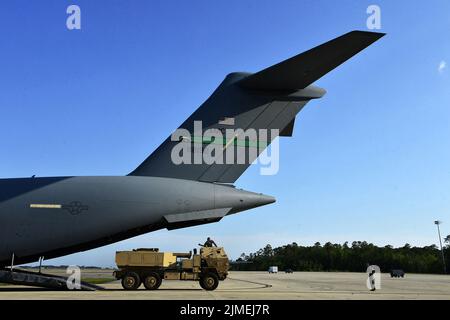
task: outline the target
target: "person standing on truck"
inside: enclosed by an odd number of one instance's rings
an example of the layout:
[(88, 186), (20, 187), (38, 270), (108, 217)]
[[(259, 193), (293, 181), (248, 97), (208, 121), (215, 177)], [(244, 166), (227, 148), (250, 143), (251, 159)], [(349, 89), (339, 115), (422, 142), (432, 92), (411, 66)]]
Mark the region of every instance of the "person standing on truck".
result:
[(213, 246), (217, 247), (217, 244), (209, 237), (208, 237), (206, 242), (205, 242), (203, 246), (206, 247), (213, 247)]

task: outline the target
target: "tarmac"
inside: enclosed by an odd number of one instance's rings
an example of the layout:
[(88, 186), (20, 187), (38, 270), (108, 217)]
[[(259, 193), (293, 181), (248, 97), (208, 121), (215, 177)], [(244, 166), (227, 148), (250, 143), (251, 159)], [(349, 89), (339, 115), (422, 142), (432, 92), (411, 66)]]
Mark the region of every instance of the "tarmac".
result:
[[(54, 291), (38, 288), (8, 285), (0, 285), (0, 300), (14, 299), (39, 300), (55, 299), (96, 300), (160, 299), (167, 300), (248, 300), (295, 300), (299, 299), (310, 300), (432, 300), (450, 300), (450, 276), (440, 275), (429, 275), (407, 274), (405, 278), (390, 278), (389, 274), (381, 274), (381, 288), (371, 293), (366, 286), (367, 275), (363, 273), (345, 273), (303, 272), (270, 274), (266, 272), (230, 272), (228, 279), (222, 282), (215, 291), (208, 291), (202, 290), (197, 282), (189, 281), (164, 281), (160, 288), (154, 291), (145, 290), (142, 285), (137, 291), (127, 291), (123, 290), (119, 281), (114, 281), (102, 284), (105, 290), (91, 292), (81, 291)], [(85, 277), (99, 276), (111, 277), (110, 271), (94, 271)]]

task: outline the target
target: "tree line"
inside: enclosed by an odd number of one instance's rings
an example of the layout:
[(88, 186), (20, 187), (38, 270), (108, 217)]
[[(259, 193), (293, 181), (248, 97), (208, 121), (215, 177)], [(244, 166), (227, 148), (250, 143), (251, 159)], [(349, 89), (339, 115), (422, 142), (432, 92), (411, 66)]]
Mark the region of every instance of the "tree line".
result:
[[(350, 244), (346, 242), (342, 244), (334, 244), (329, 242), (323, 245), (318, 242), (311, 246), (301, 246), (294, 242), (294, 243), (275, 248), (269, 244), (256, 252), (248, 255), (244, 253), (232, 264), (232, 270), (253, 271), (266, 271), (271, 266), (277, 266), (282, 270), (291, 269), (295, 271), (330, 271), (353, 272), (365, 272), (368, 265), (378, 265), (384, 273), (394, 269), (401, 269), (409, 273), (423, 273), (436, 274), (443, 273), (442, 253), (436, 245), (421, 247), (416, 247), (406, 244), (402, 247), (396, 248), (390, 245), (380, 247), (365, 241), (355, 241)], [(450, 268), (450, 235), (445, 238), (444, 256), (446, 260), (446, 265)]]

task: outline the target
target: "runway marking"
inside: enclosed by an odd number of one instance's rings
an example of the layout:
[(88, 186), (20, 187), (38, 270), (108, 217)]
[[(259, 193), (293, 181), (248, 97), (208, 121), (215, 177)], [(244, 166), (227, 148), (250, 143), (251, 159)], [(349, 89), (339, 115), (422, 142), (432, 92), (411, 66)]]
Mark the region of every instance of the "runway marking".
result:
[(263, 288), (271, 288), (272, 286), (272, 285), (264, 283), (262, 283), (246, 280), (239, 279), (228, 277), (228, 279), (236, 281), (246, 282), (248, 283), (255, 284), (263, 286)]

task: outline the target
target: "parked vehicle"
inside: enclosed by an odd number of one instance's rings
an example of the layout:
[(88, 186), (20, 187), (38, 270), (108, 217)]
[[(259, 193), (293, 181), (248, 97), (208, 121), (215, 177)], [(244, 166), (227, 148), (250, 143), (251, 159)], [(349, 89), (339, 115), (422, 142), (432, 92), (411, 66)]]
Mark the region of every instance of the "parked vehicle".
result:
[(268, 272), (271, 273), (278, 273), (278, 267), (276, 266), (271, 266), (270, 268), (269, 266)]
[(400, 278), (398, 277), (404, 278), (405, 274), (405, 272), (403, 270), (399, 269), (395, 269), (390, 271), (391, 278)]
[(131, 251), (126, 251), (116, 252), (116, 263), (119, 269), (113, 272), (115, 278), (121, 280), (123, 288), (127, 290), (137, 290), (143, 282), (146, 289), (150, 290), (154, 290), (158, 289), (163, 280), (177, 280), (198, 281), (201, 287), (206, 290), (215, 290), (218, 286), (220, 281), (225, 280), (228, 274), (229, 264), (228, 258), (223, 248), (219, 247), (202, 247), (198, 255), (195, 250), (192, 256), (192, 252), (186, 253), (179, 253), (161, 252), (157, 249), (138, 249)]

